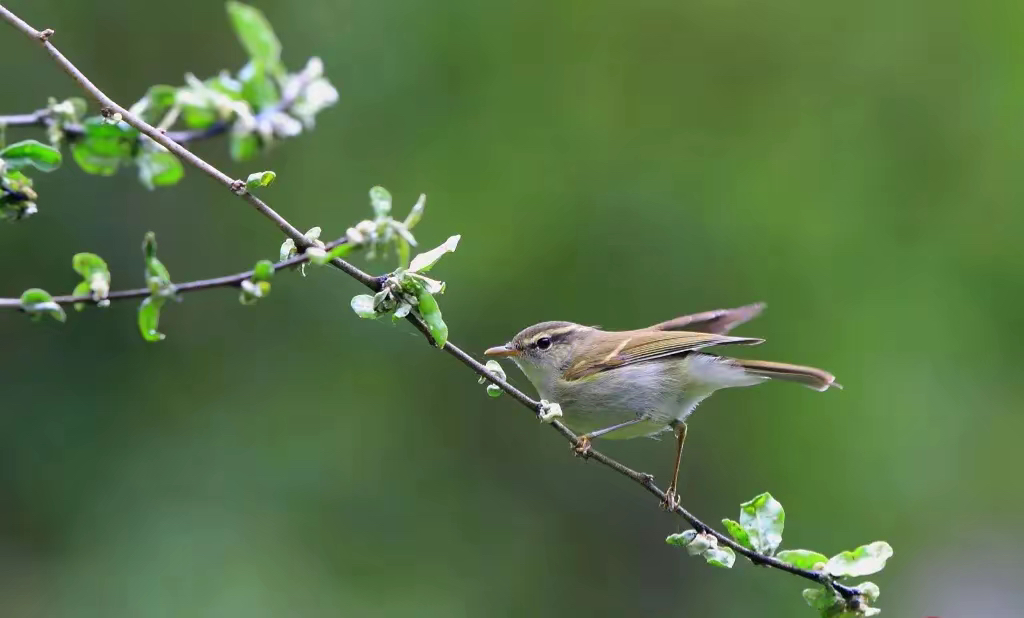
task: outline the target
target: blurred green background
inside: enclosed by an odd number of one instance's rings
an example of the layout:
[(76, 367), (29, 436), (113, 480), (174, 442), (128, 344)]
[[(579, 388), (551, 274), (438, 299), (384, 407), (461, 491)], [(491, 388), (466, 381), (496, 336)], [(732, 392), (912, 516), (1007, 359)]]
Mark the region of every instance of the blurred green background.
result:
[[(461, 232), (460, 249), (434, 271), (450, 284), (441, 304), (455, 342), (476, 353), (540, 319), (565, 319), (624, 330), (690, 312), (763, 300), (768, 312), (737, 332), (769, 339), (756, 356), (817, 365), (835, 372), (847, 389), (820, 394), (779, 384), (719, 393), (694, 415), (684, 460), (683, 503), (710, 522), (737, 515), (738, 503), (769, 489), (788, 510), (785, 545), (833, 553), (882, 538), (897, 550), (878, 582), (885, 616), (1016, 616), (1024, 600), (1017, 450), (1024, 427), (1020, 354), (1024, 209), (1024, 4), (1011, 0), (976, 3), (878, 0), (856, 3), (637, 0), (479, 1), (260, 0), (294, 69), (319, 54), (343, 98), (309, 133), (246, 165), (231, 163), (223, 140), (200, 144), (196, 150), (235, 177), (269, 167), (279, 174), (265, 198), (300, 229), (320, 225), (329, 239), (370, 214), (366, 192), (375, 183), (390, 188), (401, 216), (422, 191), (428, 195), (426, 218), (415, 231), (425, 247)], [(683, 527), (636, 486), (592, 463), (583, 463), (509, 398), (490, 400), (467, 369), (431, 348), (407, 325), (359, 321), (347, 305), (360, 286), (332, 268), (278, 277), (269, 300), (243, 308), (232, 290), (193, 294), (163, 312), (164, 343), (146, 344), (138, 334), (133, 302), (34, 324), (17, 312), (0, 313), (0, 613), (14, 617), (509, 616), (810, 616), (799, 579), (739, 562), (733, 572), (713, 569), (662, 541)], [(177, 188), (147, 193), (128, 170), (112, 179), (91, 178), (71, 164), (35, 180), (42, 197), (37, 217), (2, 229), (0, 294), (11, 298), (32, 285), (67, 294), (76, 282), (70, 255), (91, 250), (107, 258), (115, 289), (142, 285), (142, 234), (157, 231), (161, 258), (179, 282), (238, 271), (276, 253), (282, 237), (247, 206), (193, 170)], [(128, 105), (154, 83), (180, 83), (186, 70), (204, 76), (245, 62), (219, 1), (13, 0), (5, 4), (36, 27), (56, 29), (55, 43), (112, 97)], [(3, 113), (26, 112), (80, 91), (38, 48), (4, 25)], [(611, 455), (665, 480), (673, 456), (670, 440), (599, 444)], [(357, 261), (368, 270), (385, 273), (393, 263)], [(532, 390), (511, 366), (512, 381)]]

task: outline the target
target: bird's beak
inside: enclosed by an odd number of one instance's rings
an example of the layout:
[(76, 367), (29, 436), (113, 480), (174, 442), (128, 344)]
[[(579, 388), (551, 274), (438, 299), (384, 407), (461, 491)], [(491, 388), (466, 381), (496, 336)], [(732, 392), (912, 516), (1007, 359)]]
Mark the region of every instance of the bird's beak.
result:
[(483, 352), (487, 356), (507, 357), (516, 356), (519, 352), (509, 343), (501, 346), (492, 347)]

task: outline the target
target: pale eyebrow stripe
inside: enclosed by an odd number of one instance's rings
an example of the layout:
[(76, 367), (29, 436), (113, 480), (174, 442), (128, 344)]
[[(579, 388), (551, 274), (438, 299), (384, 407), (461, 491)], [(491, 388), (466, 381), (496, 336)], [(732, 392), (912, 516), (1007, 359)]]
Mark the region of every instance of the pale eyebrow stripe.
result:
[(549, 331), (542, 332), (528, 340), (527, 344), (531, 345), (535, 343), (540, 339), (544, 337), (557, 338), (579, 330), (579, 326), (573, 325), (575, 326), (569, 326), (563, 327)]

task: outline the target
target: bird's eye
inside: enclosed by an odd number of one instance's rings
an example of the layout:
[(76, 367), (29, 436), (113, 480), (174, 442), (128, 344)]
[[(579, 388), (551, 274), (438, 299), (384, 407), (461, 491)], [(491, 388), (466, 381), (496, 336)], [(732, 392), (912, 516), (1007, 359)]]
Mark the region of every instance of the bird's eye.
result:
[(544, 350), (548, 349), (551, 345), (551, 339), (548, 337), (543, 337), (537, 340), (536, 345), (540, 350)]

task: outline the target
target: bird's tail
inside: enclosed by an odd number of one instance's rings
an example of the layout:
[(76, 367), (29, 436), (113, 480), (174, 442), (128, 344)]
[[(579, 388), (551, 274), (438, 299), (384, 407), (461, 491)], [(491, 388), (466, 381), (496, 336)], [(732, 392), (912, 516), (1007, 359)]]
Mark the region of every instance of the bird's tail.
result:
[(818, 391), (825, 391), (831, 387), (842, 388), (840, 384), (835, 381), (835, 376), (823, 370), (811, 367), (776, 362), (753, 360), (742, 360), (736, 359), (735, 362), (745, 369), (748, 373), (762, 377), (798, 383)]

